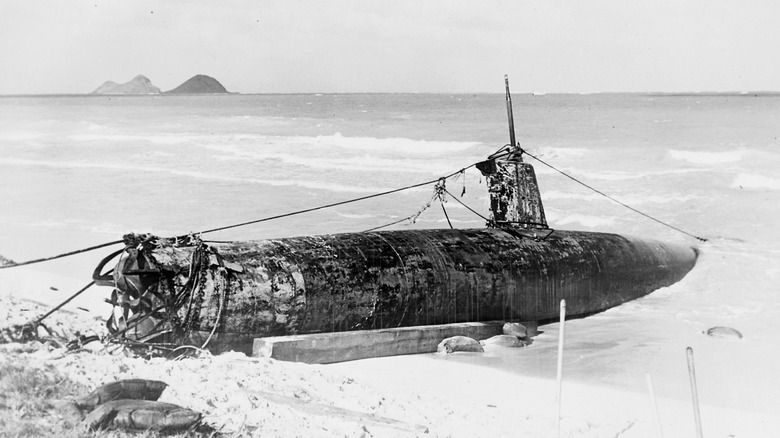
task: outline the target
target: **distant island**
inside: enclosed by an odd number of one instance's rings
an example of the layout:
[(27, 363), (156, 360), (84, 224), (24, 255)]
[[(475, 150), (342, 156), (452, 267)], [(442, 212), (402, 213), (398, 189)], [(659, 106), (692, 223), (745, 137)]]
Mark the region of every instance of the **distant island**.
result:
[(129, 94), (137, 95), (156, 94), (160, 94), (161, 91), (158, 87), (154, 86), (148, 78), (142, 75), (138, 75), (134, 78), (126, 83), (121, 84), (111, 81), (107, 81), (91, 93), (94, 94), (116, 94), (120, 95)]
[(203, 93), (228, 93), (224, 86), (214, 78), (204, 75), (199, 74), (191, 78), (172, 90), (166, 92), (166, 93), (177, 94)]
[(161, 92), (160, 88), (154, 86), (148, 78), (142, 75), (138, 75), (128, 82), (121, 84), (111, 81), (106, 82), (92, 92), (91, 94), (106, 95), (138, 95), (161, 94), (225, 94), (229, 93), (221, 83), (212, 77), (204, 75), (198, 74), (189, 79), (177, 87), (169, 91)]

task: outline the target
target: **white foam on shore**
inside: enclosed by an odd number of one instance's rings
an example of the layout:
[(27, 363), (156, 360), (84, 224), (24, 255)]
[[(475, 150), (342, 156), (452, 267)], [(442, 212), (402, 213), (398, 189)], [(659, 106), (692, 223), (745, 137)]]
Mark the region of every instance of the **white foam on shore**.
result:
[[(50, 307), (54, 307), (83, 287), (85, 283), (85, 279), (42, 271), (33, 266), (21, 266), (0, 270), (0, 296), (12, 296)], [(103, 287), (92, 287), (71, 301), (62, 308), (67, 311), (87, 314), (94, 317), (102, 317), (106, 315), (111, 306), (104, 301), (110, 294), (111, 289)]]
[(677, 150), (672, 149), (668, 151), (672, 158), (695, 164), (704, 165), (708, 165), (728, 163), (733, 163), (741, 160), (747, 152), (745, 149), (722, 151), (717, 152)]
[(360, 214), (344, 213), (337, 211), (336, 212), (337, 216), (343, 217), (349, 219), (367, 219), (376, 217), (375, 215), (371, 214)]
[(741, 173), (737, 175), (731, 185), (732, 188), (745, 189), (763, 189), (780, 190), (780, 179), (763, 176), (762, 175)]
[(548, 218), (549, 222), (556, 227), (572, 224), (580, 224), (586, 227), (594, 228), (610, 226), (616, 223), (617, 219), (616, 217), (604, 216), (596, 216), (580, 214), (571, 214), (557, 219), (552, 213)]

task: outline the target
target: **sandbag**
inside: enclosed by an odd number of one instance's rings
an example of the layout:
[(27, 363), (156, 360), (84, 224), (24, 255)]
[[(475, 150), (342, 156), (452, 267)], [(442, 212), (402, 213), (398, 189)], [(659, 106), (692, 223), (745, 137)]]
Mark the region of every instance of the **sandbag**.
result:
[(91, 430), (110, 428), (117, 428), (133, 430), (146, 430), (169, 431), (187, 429), (199, 423), (201, 419), (201, 414), (186, 408), (173, 404), (156, 401), (144, 400), (128, 400), (124, 399), (110, 401), (99, 405), (85, 417), (84, 424)]
[(484, 352), (484, 350), (479, 342), (471, 338), (464, 336), (452, 336), (454, 337), (447, 338), (440, 342), (437, 347), (437, 352), (449, 354), (455, 352)]
[(201, 427), (202, 414), (174, 404), (157, 401), (168, 385), (161, 381), (142, 379), (125, 379), (102, 385), (86, 396), (76, 400), (56, 403), (61, 415), (67, 420), (73, 422), (81, 421), (90, 430), (113, 428), (131, 430), (173, 431)]
[(497, 335), (490, 338), (480, 341), (480, 344), (484, 346), (491, 345), (510, 348), (517, 348), (524, 347), (530, 344), (530, 340), (527, 341), (511, 335)]

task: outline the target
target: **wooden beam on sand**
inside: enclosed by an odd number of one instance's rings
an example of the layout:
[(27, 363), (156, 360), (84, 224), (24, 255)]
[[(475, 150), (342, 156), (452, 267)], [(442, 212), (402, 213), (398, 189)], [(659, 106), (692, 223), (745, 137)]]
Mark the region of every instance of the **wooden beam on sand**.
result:
[(503, 322), (472, 322), (438, 325), (403, 327), (388, 329), (350, 331), (301, 335), (255, 338), (253, 348), (253, 357), (268, 357), (280, 360), (317, 364), (331, 363), (378, 357), (435, 352), (439, 343), (446, 338), (459, 335), (481, 340), (503, 333)]

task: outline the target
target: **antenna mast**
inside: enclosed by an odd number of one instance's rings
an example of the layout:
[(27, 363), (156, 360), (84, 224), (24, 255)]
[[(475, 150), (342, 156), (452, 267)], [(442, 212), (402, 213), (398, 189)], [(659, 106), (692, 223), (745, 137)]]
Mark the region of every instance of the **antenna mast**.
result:
[(505, 75), (506, 100), (507, 108), (507, 113), (509, 125), (510, 143), (513, 152), (516, 147), (517, 143), (516, 142), (514, 125), (512, 105), (510, 92), (509, 85), (508, 75)]

